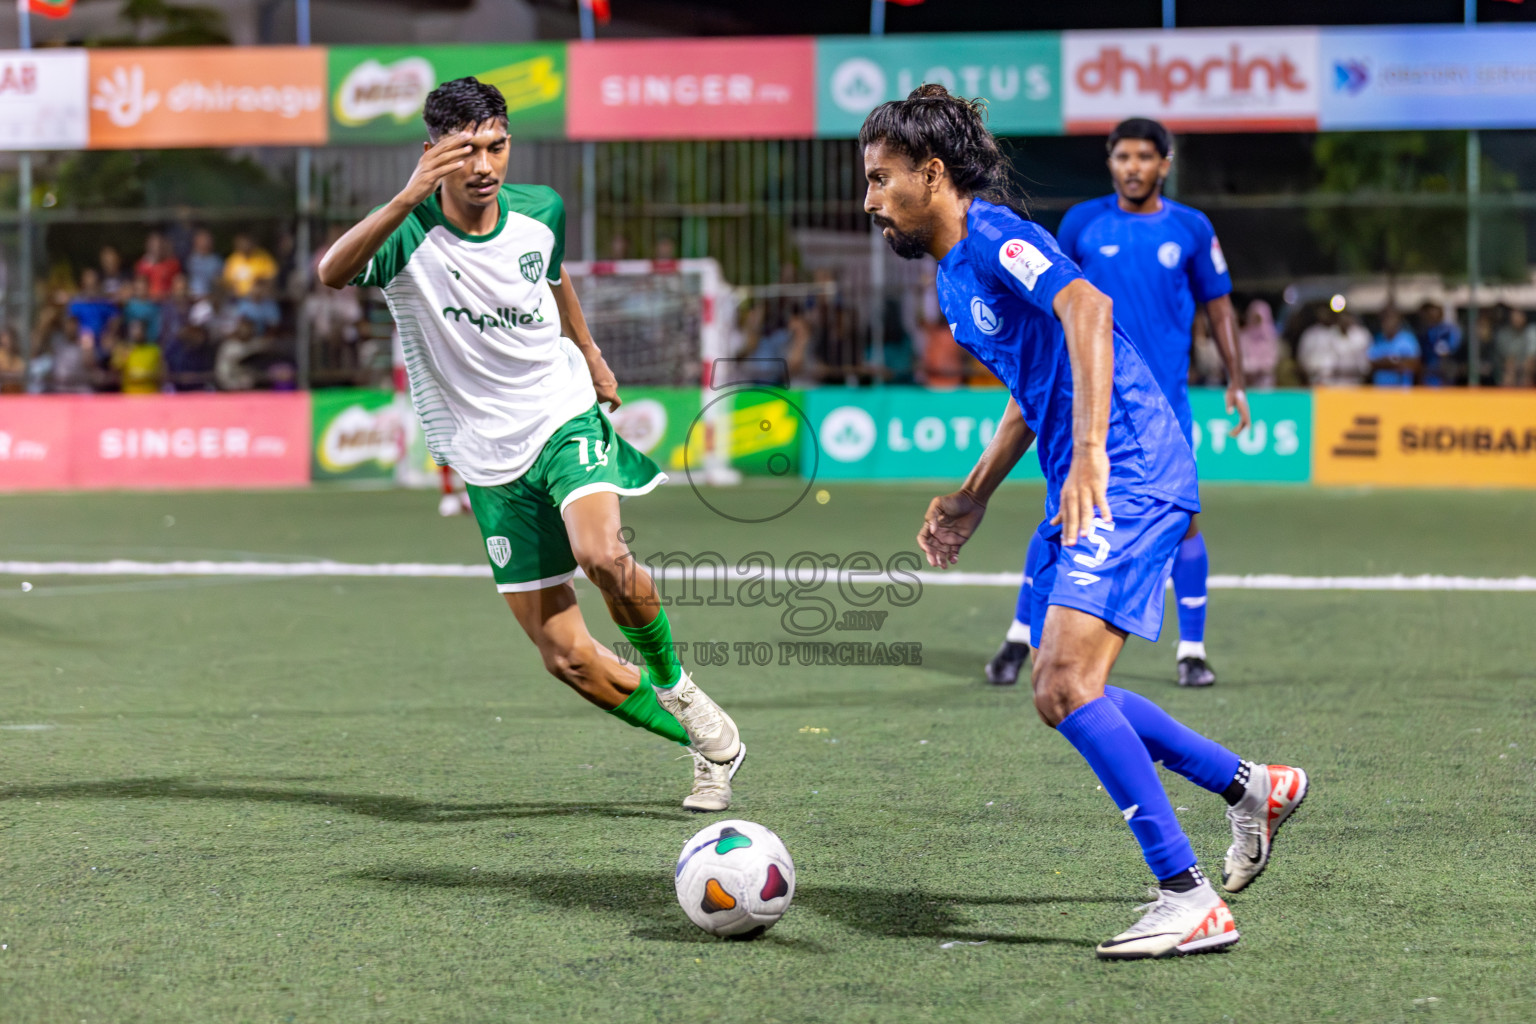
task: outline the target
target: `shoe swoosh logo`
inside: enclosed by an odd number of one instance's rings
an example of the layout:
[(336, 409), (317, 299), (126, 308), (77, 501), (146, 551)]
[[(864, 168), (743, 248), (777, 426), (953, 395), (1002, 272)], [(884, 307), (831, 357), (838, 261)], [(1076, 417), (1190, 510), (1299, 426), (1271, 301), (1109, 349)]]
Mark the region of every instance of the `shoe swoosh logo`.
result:
[(1169, 932), (1153, 933), (1135, 936), (1124, 940), (1110, 940), (1101, 945), (1106, 948), (1111, 948), (1115, 946), (1136, 942), (1167, 935), (1179, 935), (1177, 932), (1167, 931)]

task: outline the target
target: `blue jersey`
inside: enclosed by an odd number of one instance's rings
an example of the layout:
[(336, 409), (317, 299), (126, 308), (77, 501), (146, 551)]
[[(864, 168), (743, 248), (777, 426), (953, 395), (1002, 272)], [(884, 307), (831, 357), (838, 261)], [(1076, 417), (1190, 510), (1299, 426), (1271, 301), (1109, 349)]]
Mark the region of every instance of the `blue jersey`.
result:
[[(1063, 327), (1051, 307), (1059, 290), (1084, 276), (1044, 229), (1006, 208), (975, 199), (967, 215), (967, 236), (939, 262), (936, 283), (940, 302), (957, 342), (990, 369), (1006, 386), (1037, 436), (1037, 452), (1048, 485), (1046, 517), (1054, 518), (1071, 460), (1073, 386)], [(1113, 329), (1113, 378), (1107, 447), (1111, 467), (1108, 494), (1112, 509), (1117, 497), (1155, 497), (1192, 512), (1199, 511), (1196, 470), (1193, 455), (1169, 402), (1118, 321)]]
[(1231, 284), (1226, 262), (1210, 221), (1199, 211), (1165, 198), (1159, 213), (1135, 214), (1121, 210), (1115, 194), (1075, 205), (1065, 214), (1057, 233), (1061, 251), (1078, 264), (1089, 281), (1113, 299), (1115, 320), (1124, 327), (1168, 397), (1187, 435), (1191, 418), (1187, 395), (1192, 328), (1196, 305), (1230, 294)]

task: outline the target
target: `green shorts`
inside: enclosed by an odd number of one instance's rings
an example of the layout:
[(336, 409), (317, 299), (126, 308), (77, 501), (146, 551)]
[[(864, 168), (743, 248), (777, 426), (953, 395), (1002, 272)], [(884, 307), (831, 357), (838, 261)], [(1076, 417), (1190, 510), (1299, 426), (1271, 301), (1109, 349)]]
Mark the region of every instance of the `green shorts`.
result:
[(561, 513), (570, 502), (592, 493), (606, 491), (625, 497), (647, 493), (668, 478), (654, 462), (619, 436), (597, 405), (559, 427), (547, 441), (526, 474), (509, 483), (490, 487), (466, 485), (469, 499), (484, 539), (498, 592), (526, 592), (559, 585), (573, 578), (577, 565)]

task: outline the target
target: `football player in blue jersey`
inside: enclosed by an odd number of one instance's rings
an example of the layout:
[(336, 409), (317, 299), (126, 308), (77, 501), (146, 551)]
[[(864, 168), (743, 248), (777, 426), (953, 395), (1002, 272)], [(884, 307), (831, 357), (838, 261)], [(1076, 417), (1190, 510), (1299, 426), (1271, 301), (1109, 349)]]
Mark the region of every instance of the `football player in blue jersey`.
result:
[[(1056, 234), (1061, 251), (1078, 265), (1088, 280), (1112, 299), (1115, 321), (1124, 328), (1174, 409), (1183, 433), (1195, 447), (1188, 384), (1192, 327), (1197, 305), (1205, 307), (1227, 374), (1226, 407), (1238, 420), (1230, 435), (1236, 438), (1250, 423), (1227, 264), (1211, 224), (1204, 214), (1161, 195), (1173, 159), (1172, 136), (1160, 122), (1135, 117), (1118, 124), (1106, 143), (1115, 193), (1069, 208)], [(1216, 682), (1204, 646), (1207, 594), (1208, 555), (1199, 527), (1193, 520), (1177, 551), (1172, 574), (1181, 636), (1176, 655), (1178, 685), (1204, 687)], [(1004, 685), (1015, 683), (1028, 652), (1030, 606), (1026, 555), (1026, 580), (1004, 643), (985, 668), (988, 682)]]
[(1175, 553), (1199, 507), (1194, 459), (1173, 408), (1112, 312), (1112, 303), (1010, 196), (1007, 163), (982, 120), (980, 105), (930, 84), (872, 111), (859, 134), (867, 181), (865, 207), (898, 256), (937, 258), (936, 290), (957, 341), (1005, 383), (1012, 397), (995, 435), (959, 491), (932, 500), (917, 539), (931, 566), (948, 567), (979, 526), (994, 491), (1032, 443), (1037, 442), (1048, 495), (1030, 561), (1033, 701), (1038, 715), (1082, 753), (1127, 822), (1158, 882), (1157, 898), (1133, 927), (1098, 946), (1099, 957), (1117, 959), (1172, 956), (1230, 947), (1239, 937), (1229, 907), (1202, 873), (1157, 774), (1156, 761), (1226, 799), (1233, 837), (1221, 878), (1229, 893), (1246, 887), (1267, 865), (1276, 831), (1306, 795), (1307, 775), (1293, 766), (1254, 764), (1182, 725), (1146, 698), (1106, 683), (1128, 633), (1155, 640), (1162, 624), (1165, 585)]

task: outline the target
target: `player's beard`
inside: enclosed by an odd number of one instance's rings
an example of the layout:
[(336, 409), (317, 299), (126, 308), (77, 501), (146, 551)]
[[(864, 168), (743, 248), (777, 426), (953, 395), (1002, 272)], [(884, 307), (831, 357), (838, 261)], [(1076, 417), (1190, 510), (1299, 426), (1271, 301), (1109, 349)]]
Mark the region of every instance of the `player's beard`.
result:
[(929, 254), (933, 235), (932, 224), (924, 224), (910, 232), (904, 232), (896, 228), (892, 222), (884, 218), (873, 216), (872, 221), (880, 228), (890, 232), (886, 239), (888, 245), (898, 257), (908, 260), (918, 259)]

